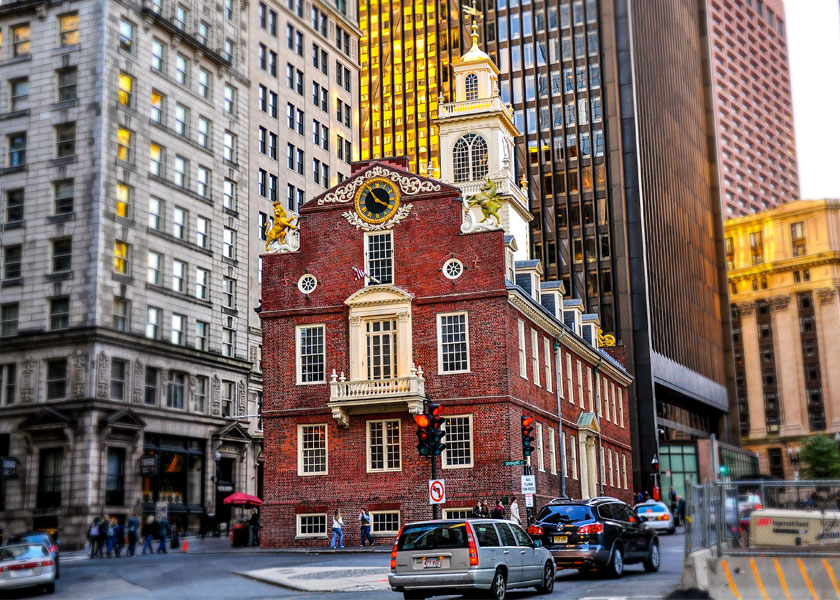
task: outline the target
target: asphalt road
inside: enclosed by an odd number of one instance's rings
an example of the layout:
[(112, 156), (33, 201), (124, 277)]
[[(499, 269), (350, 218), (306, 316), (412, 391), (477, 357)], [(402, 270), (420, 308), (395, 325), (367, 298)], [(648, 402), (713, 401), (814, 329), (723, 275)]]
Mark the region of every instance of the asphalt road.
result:
[[(389, 554), (282, 554), (191, 554), (171, 553), (167, 555), (138, 556), (133, 558), (90, 559), (71, 556), (62, 559), (61, 578), (57, 583), (54, 598), (79, 600), (84, 599), (131, 600), (232, 599), (295, 598), (344, 599), (363, 597), (373, 599), (397, 600), (402, 595), (390, 592), (346, 593), (303, 593), (241, 577), (232, 572), (277, 567), (311, 567), (323, 565), (325, 571), (337, 566), (386, 567)], [(645, 573), (641, 565), (629, 565), (622, 580), (601, 579), (594, 576), (584, 577), (574, 572), (560, 572), (553, 596), (589, 600), (610, 598), (643, 599), (661, 598), (679, 585), (684, 543), (683, 534), (661, 537), (662, 562), (660, 572), (653, 574)], [(21, 597), (40, 598), (40, 591), (14, 594), (4, 593), (0, 598)], [(512, 599), (536, 597), (532, 591), (509, 593)]]

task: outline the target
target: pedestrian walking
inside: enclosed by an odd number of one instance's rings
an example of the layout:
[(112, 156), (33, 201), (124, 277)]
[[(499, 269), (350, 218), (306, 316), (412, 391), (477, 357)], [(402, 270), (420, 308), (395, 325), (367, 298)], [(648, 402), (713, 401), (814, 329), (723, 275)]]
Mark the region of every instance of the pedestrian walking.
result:
[(504, 507), (500, 499), (499, 499), (493, 509), (492, 508), (491, 517), (495, 519), (504, 519), (505, 513)]
[(249, 522), (250, 533), (251, 541), (252, 546), (259, 546), (259, 539), (260, 519), (258, 511), (255, 508), (252, 512)]
[(117, 523), (115, 518), (110, 518), (109, 520), (106, 516), (107, 525), (106, 538), (107, 549), (106, 552), (108, 558), (110, 558), (114, 549), (116, 541), (116, 527)]
[(482, 504), (482, 517), (485, 518), (490, 518), (491, 514), (491, 510), (487, 500), (485, 499)]
[(133, 512), (127, 522), (127, 533), (128, 543), (127, 556), (131, 557), (135, 556), (135, 552), (140, 526), (140, 522), (136, 515)]
[(370, 534), (371, 526), (371, 518), (364, 507), (363, 507), (358, 517), (361, 528), (361, 546), (364, 547), (366, 539), (371, 547), (374, 545), (374, 541)]
[(338, 547), (343, 549), (343, 529), (344, 523), (341, 514), (340, 509), (335, 509), (332, 524), (332, 539), (330, 547), (335, 550), (337, 539), (338, 541)]
[(121, 557), (121, 553), (125, 546), (126, 532), (124, 521), (124, 517), (118, 517), (115, 527), (115, 554), (117, 558)]
[(144, 545), (141, 554), (145, 555), (148, 549), (149, 554), (153, 554), (152, 544), (157, 534), (157, 528), (155, 522), (154, 516), (149, 515), (144, 524), (141, 531), (144, 541)]
[(472, 510), (471, 515), (472, 518), (483, 518), (483, 510), (482, 505), (480, 500), (477, 500), (475, 505)]
[(639, 490), (636, 494), (636, 501), (637, 503), (641, 503), (644, 501), (644, 497), (642, 492), (640, 491)]
[(518, 504), (516, 497), (512, 497), (511, 502), (509, 507), (510, 517), (513, 520), (518, 524), (522, 523), (520, 514)]
[(107, 545), (109, 522), (109, 518), (107, 514), (102, 517), (100, 524), (97, 552), (100, 558), (104, 557), (104, 555), (107, 549)]
[(99, 541), (100, 519), (99, 517), (95, 517), (88, 530), (88, 538), (90, 547), (89, 552), (90, 559), (97, 557), (99, 549)]
[(158, 553), (166, 554), (167, 550), (166, 546), (167, 540), (170, 534), (170, 526), (166, 517), (162, 517), (157, 523), (157, 537), (159, 541), (159, 545), (156, 551)]
[(678, 510), (679, 518), (680, 522), (684, 524), (686, 516), (686, 503), (685, 499), (678, 495), (677, 498)]

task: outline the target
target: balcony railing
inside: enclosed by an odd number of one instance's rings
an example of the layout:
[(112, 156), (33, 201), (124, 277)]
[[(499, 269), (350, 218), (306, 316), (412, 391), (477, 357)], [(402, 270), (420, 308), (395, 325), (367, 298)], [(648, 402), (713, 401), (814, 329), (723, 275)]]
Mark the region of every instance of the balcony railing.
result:
[(500, 96), (495, 96), (490, 98), (486, 98), (456, 102), (439, 103), (439, 118), (444, 118), (450, 116), (501, 110), (512, 120), (513, 118), (513, 111), (503, 104)]
[(349, 426), (349, 414), (355, 408), (381, 404), (396, 404), (405, 403), (409, 411), (413, 413), (422, 411), (422, 403), (425, 396), (425, 383), (422, 367), (412, 366), (409, 376), (388, 379), (368, 380), (347, 380), (343, 372), (339, 376), (334, 369), (330, 377), (330, 399), (328, 405), (332, 410), (333, 416), (340, 425)]

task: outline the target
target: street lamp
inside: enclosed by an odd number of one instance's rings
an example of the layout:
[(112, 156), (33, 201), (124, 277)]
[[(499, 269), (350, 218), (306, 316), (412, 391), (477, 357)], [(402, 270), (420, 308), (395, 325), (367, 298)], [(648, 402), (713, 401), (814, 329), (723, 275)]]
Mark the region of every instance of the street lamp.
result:
[(651, 461), (651, 465), (653, 473), (654, 485), (653, 496), (654, 500), (660, 500), (659, 479), (659, 474), (660, 462), (657, 455), (654, 455)]
[(219, 509), (218, 502), (219, 468), (220, 468), (221, 454), (218, 449), (216, 450), (213, 457), (215, 464), (215, 474), (213, 478), (214, 486), (214, 509), (216, 525), (216, 537), (220, 536), (218, 509)]

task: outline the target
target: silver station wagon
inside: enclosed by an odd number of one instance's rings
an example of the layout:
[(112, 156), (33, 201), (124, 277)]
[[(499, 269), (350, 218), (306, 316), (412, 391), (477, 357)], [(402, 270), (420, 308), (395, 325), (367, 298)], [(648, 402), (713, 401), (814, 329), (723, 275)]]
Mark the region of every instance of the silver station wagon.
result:
[(482, 592), (481, 596), (503, 600), (508, 589), (534, 587), (541, 593), (552, 593), (555, 580), (555, 564), (550, 552), (532, 540), (520, 526), (510, 521), (486, 519), (429, 521), (407, 524), (402, 528), (392, 551), (389, 583), (393, 591), (403, 592), (405, 598), (423, 598), (439, 595), (470, 593), (477, 590)]

